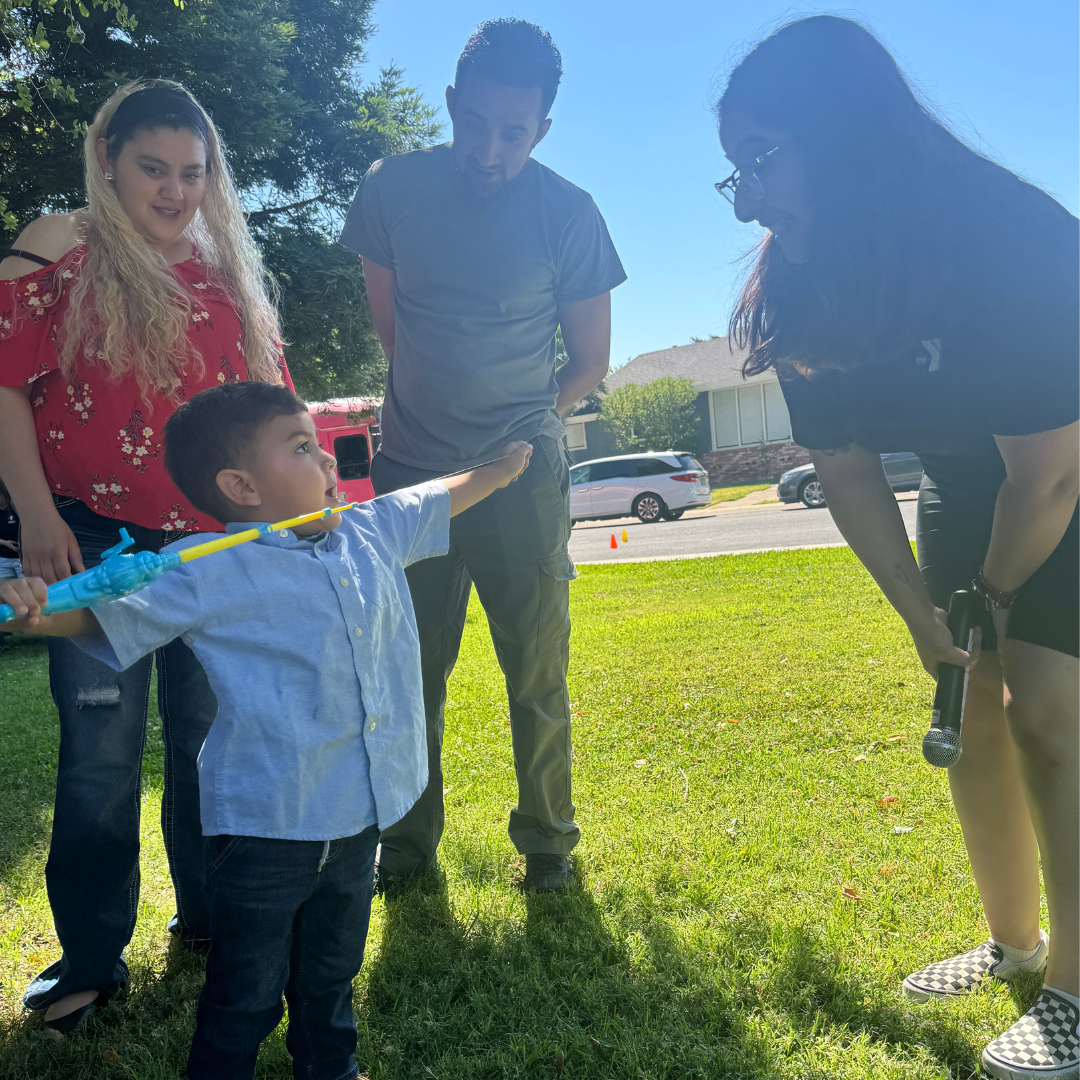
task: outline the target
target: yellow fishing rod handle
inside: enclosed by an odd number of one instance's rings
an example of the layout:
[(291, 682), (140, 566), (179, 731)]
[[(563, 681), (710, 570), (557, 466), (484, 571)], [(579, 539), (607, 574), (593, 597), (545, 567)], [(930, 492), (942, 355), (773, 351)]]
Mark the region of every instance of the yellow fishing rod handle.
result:
[(181, 561), (186, 562), (254, 540), (260, 536), (291, 528), (310, 521), (330, 516), (361, 505), (358, 501), (313, 512), (276, 523), (259, 526), (184, 549), (180, 554)]

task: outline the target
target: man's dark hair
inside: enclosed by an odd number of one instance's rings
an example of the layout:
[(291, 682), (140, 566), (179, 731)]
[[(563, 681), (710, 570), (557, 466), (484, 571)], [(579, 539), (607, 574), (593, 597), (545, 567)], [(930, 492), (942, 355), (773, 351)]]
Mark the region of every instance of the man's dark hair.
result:
[(249, 462), (254, 442), (261, 428), (279, 416), (288, 416), (308, 411), (306, 404), (285, 386), (250, 381), (219, 386), (199, 393), (183, 404), (168, 418), (164, 430), (165, 467), (174, 483), (197, 510), (225, 523), (232, 518), (235, 507), (216, 485), (217, 474), (224, 469), (245, 467)]
[(563, 72), (561, 54), (548, 32), (534, 24), (517, 18), (502, 18), (481, 23), (467, 42), (458, 60), (455, 75), (455, 89), (460, 90), (464, 76), (470, 73), (482, 76), (501, 86), (540, 87), (542, 94), (541, 119), (546, 118), (555, 99)]

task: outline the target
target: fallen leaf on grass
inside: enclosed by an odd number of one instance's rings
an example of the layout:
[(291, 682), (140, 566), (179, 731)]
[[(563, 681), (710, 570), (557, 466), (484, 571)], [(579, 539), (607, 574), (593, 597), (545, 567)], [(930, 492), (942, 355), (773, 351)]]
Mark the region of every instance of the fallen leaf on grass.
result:
[(906, 826), (898, 825), (893, 827), (893, 834), (902, 835), (912, 832), (915, 826)]
[(842, 898), (854, 901), (859, 901), (862, 899), (852, 887), (846, 886), (841, 891)]
[(854, 759), (855, 762), (866, 762), (868, 759), (866, 754), (859, 754)]
[(122, 1059), (114, 1049), (108, 1048), (102, 1052), (102, 1058), (107, 1062), (111, 1064), (122, 1064)]
[(644, 767), (647, 763), (646, 759), (639, 759), (634, 762), (634, 768), (640, 768)]
[(898, 688), (902, 688), (906, 685), (904, 681), (900, 681), (896, 684)]
[(900, 801), (899, 797), (889, 794), (884, 794), (882, 798), (876, 801), (876, 806), (886, 809), (891, 805), (899, 803)]
[(728, 723), (732, 723), (736, 724), (740, 721), (736, 718), (730, 716), (726, 718)]
[(556, 1076), (562, 1076), (564, 1067), (564, 1055), (562, 1050), (557, 1052), (555, 1059), (555, 1068)]
[(895, 742), (903, 740), (904, 736), (901, 734), (897, 734), (886, 737), (888, 742)]

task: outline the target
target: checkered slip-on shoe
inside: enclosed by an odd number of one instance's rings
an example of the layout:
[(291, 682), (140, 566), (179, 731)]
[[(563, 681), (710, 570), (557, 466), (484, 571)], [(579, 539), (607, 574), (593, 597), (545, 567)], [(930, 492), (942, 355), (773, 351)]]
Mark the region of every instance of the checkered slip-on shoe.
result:
[(999, 1080), (1077, 1080), (1080, 1075), (1080, 1058), (1078, 1054), (1078, 1030), (1080, 1011), (1071, 1003), (1045, 987), (1031, 1008), (1010, 1028), (987, 1046), (982, 1055), (982, 1064), (987, 1073)]
[(968, 994), (976, 990), (989, 978), (1007, 980), (1022, 972), (1039, 971), (1045, 966), (1048, 948), (1048, 938), (1044, 931), (1040, 931), (1040, 947), (1033, 957), (1021, 963), (1014, 963), (1005, 958), (997, 944), (991, 939), (963, 954), (931, 964), (907, 977), (903, 984), (905, 995), (919, 1002), (925, 1002), (932, 999)]

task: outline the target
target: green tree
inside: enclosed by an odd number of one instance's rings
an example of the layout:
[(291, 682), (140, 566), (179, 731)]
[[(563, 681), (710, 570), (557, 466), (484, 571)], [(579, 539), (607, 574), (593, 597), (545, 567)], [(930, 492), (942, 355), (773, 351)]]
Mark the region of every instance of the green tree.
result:
[[(41, 60), (52, 46), (41, 18), (43, 14), (59, 19), (63, 25), (65, 44), (78, 45), (86, 39), (80, 17), (88, 17), (90, 8), (113, 13), (118, 29), (134, 29), (135, 21), (121, 0), (45, 0), (0, 0), (0, 56), (0, 117), (14, 110), (23, 114), (24, 128), (37, 132), (56, 123), (50, 108), (50, 101), (75, 101), (74, 89), (44, 70)], [(11, 233), (18, 228), (18, 217), (10, 210), (7, 198), (0, 194), (0, 227)]]
[[(69, 0), (40, 0), (15, 8), (9, 0), (0, 0), (0, 99), (0, 153), (5, 163), (4, 195), (11, 228), (20, 227), (39, 213), (76, 208), (84, 198), (78, 140), (96, 109), (117, 86), (135, 77), (168, 77), (185, 83), (209, 110), (223, 135), (232, 169), (250, 212), (250, 225), (280, 286), (287, 357), (300, 392), (309, 398), (380, 392), (386, 366), (370, 321), (358, 258), (333, 242), (358, 181), (376, 158), (431, 143), (441, 134), (434, 112), (392, 67), (367, 84), (359, 76), (375, 0), (130, 0), (122, 10), (111, 0), (74, 0), (75, 17)], [(28, 50), (29, 37), (49, 45)]]
[(696, 405), (697, 393), (692, 379), (667, 377), (644, 385), (628, 384), (613, 391), (603, 398), (600, 421), (611, 434), (618, 450), (625, 452), (663, 451), (669, 449), (681, 450), (696, 454), (699, 450)]

